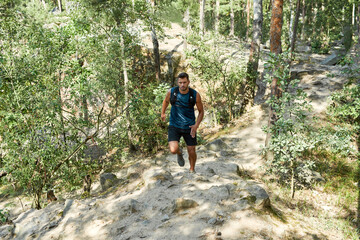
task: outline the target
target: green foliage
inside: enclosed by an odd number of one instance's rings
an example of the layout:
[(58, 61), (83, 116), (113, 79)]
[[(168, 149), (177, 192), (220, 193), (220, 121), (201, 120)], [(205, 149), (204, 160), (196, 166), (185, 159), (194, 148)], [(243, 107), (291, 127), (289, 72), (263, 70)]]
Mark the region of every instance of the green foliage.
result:
[[(350, 81), (353, 81), (357, 79), (360, 73), (360, 68), (357, 66), (356, 65), (354, 59), (351, 55), (346, 55), (340, 62), (339, 64), (344, 67), (342, 70), (343, 73), (346, 74)], [(359, 53), (355, 53), (355, 58), (359, 58)], [(356, 47), (355, 50), (356, 52)]]
[(349, 123), (356, 129), (360, 123), (360, 85), (350, 85), (339, 91), (334, 93), (331, 97), (332, 104), (329, 109), (329, 114), (333, 117), (337, 118), (339, 120), (344, 122)]
[(311, 42), (312, 52), (317, 53), (324, 54), (328, 54), (330, 50), (330, 44), (329, 46), (328, 42), (318, 38), (316, 38)]
[[(159, 98), (164, 92), (164, 86), (153, 86), (151, 82), (152, 72), (148, 73), (149, 66), (138, 41), (138, 33), (131, 28), (128, 32), (127, 24), (131, 24), (142, 15), (149, 22), (147, 6), (143, 1), (135, 1), (135, 13), (132, 8), (130, 0), (110, 3), (109, 1), (83, 3), (72, 10), (71, 17), (64, 18), (58, 25), (58, 18), (41, 18), (49, 12), (35, 11), (36, 3), (22, 7), (12, 6), (0, 23), (0, 35), (2, 42), (0, 65), (1, 70), (0, 75), (0, 132), (2, 141), (1, 148), (2, 159), (0, 168), (12, 174), (12, 179), (16, 184), (34, 197), (35, 208), (41, 208), (41, 197), (46, 189), (57, 187), (76, 188), (81, 185), (82, 179), (85, 175), (95, 173), (105, 164), (98, 159), (92, 159), (85, 151), (90, 140), (107, 150), (111, 150), (117, 147), (120, 154), (127, 145), (128, 138), (125, 118), (120, 117), (128, 109), (132, 123), (131, 130), (135, 140), (141, 142), (141, 148), (153, 152), (163, 144), (164, 127), (159, 122)], [(127, 70), (130, 83), (124, 89), (124, 65)], [(128, 14), (115, 14), (125, 9)], [(105, 11), (91, 12), (99, 8)], [(82, 6), (92, 6), (87, 10)], [(129, 98), (124, 97), (127, 91)]]
[(191, 58), (191, 66), (195, 73), (197, 73), (203, 82), (207, 89), (209, 100), (213, 109), (210, 110), (215, 114), (213, 115), (220, 114), (216, 121), (229, 122), (233, 116), (237, 113), (235, 107), (237, 103), (242, 101), (243, 96), (241, 92), (245, 81), (246, 65), (245, 61), (240, 58), (236, 58), (235, 54), (229, 54), (226, 46), (222, 44), (224, 39), (209, 34), (209, 39), (199, 40), (197, 36), (193, 36), (192, 44), (197, 46), (195, 49), (187, 53)]
[(167, 131), (166, 126), (161, 120), (159, 114), (161, 111), (162, 102), (169, 88), (168, 84), (162, 84), (158, 85), (150, 84), (143, 88), (134, 89), (133, 95), (135, 99), (132, 105), (131, 110), (131, 115), (132, 123), (131, 127), (137, 142), (136, 143), (139, 147), (147, 152), (156, 153), (162, 146), (166, 145), (166, 137)]
[(306, 95), (298, 86), (299, 81), (291, 79), (289, 77), (288, 53), (286, 52), (278, 55), (271, 54), (269, 60), (266, 64), (267, 69), (272, 72), (272, 76), (269, 75), (265, 77), (270, 83), (273, 77), (277, 77), (279, 88), (283, 90), (281, 97), (275, 95), (270, 98), (267, 102), (276, 114), (276, 120), (273, 126), (264, 130), (271, 133), (271, 139), (268, 146), (263, 150), (272, 152), (274, 157), (267, 160), (267, 171), (280, 177), (280, 182), (289, 184), (290, 182), (300, 184), (311, 184), (307, 180), (314, 166), (314, 162), (306, 154), (317, 146), (318, 140), (310, 134), (313, 129), (310, 124), (313, 119), (307, 115), (311, 107), (306, 100)]
[[(70, 37), (74, 35), (81, 37), (83, 32), (74, 32), (71, 23), (63, 28), (54, 27), (50, 29), (44, 28), (41, 23), (32, 20), (26, 12), (22, 12), (20, 20), (14, 18), (8, 20), (12, 22), (18, 22), (19, 26), (15, 26), (11, 29), (1, 26), (4, 31), (1, 32), (6, 48), (2, 48), (1, 75), (3, 93), (0, 97), (2, 102), (0, 111), (1, 125), (1, 133), (3, 140), (4, 164), (2, 168), (11, 173), (13, 178), (22, 188), (27, 190), (34, 195), (36, 208), (41, 208), (40, 199), (43, 189), (51, 187), (55, 182), (65, 178), (69, 184), (78, 177), (90, 166), (82, 161), (82, 157), (78, 156), (63, 164), (59, 170), (58, 164), (64, 160), (74, 149), (76, 144), (82, 141), (78, 130), (87, 127), (93, 127), (90, 122), (71, 114), (77, 111), (73, 104), (81, 101), (80, 99), (94, 94), (94, 89), (89, 79), (91, 71), (82, 67), (79, 60), (70, 57), (76, 50), (77, 41), (70, 41)], [(61, 73), (66, 71), (72, 72), (72, 78), (65, 78), (61, 81)], [(69, 89), (73, 90), (68, 93), (66, 102), (63, 98), (63, 89)], [(65, 116), (63, 109), (67, 109), (69, 115)], [(88, 120), (92, 120), (90, 115)]]
[(0, 222), (2, 223), (6, 223), (8, 220), (9, 216), (9, 212), (5, 209), (0, 209)]

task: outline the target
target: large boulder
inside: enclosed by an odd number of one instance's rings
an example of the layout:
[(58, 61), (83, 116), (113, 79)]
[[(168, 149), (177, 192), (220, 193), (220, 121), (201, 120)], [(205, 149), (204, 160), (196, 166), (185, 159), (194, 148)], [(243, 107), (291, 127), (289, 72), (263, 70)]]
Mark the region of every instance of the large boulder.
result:
[(307, 53), (311, 53), (311, 46), (304, 44), (299, 44), (301, 45), (297, 45), (295, 49), (297, 53), (298, 52)]
[(228, 187), (225, 185), (222, 185), (218, 186), (212, 186), (210, 189), (206, 190), (206, 194), (208, 198), (215, 202), (219, 202), (219, 201), (227, 199), (230, 197), (230, 193)]
[(344, 57), (344, 53), (340, 52), (335, 52), (333, 53), (324, 60), (321, 63), (321, 64), (326, 65), (335, 65)]
[(243, 199), (247, 199), (249, 203), (253, 204), (255, 208), (265, 208), (270, 207), (270, 201), (269, 196), (265, 190), (260, 186), (256, 184), (249, 184), (251, 185), (247, 185), (244, 190), (240, 192), (240, 198)]
[(100, 183), (103, 191), (107, 190), (107, 189), (116, 185), (119, 181), (115, 174), (111, 173), (104, 173), (100, 175)]
[(13, 225), (3, 225), (5, 226), (0, 226), (0, 239), (9, 239), (11, 238), (14, 227)]
[(209, 143), (204, 147), (208, 150), (219, 152), (222, 151), (229, 149), (229, 147), (224, 141), (220, 139), (217, 139)]
[(190, 199), (178, 198), (179, 199), (175, 199), (173, 204), (174, 204), (173, 208), (173, 212), (175, 213), (192, 208), (194, 208), (198, 206), (199, 204), (195, 201)]
[(157, 185), (160, 185), (165, 182), (173, 180), (173, 177), (170, 172), (164, 169), (160, 168), (152, 168), (144, 172), (143, 177), (143, 179), (147, 188), (151, 188)]

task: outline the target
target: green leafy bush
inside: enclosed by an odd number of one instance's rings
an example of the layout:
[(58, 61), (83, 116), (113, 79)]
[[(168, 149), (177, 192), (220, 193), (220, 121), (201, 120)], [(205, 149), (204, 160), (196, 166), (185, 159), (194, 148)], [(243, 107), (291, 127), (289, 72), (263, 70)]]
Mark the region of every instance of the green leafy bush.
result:
[(271, 83), (273, 77), (277, 77), (279, 88), (283, 90), (281, 96), (272, 96), (267, 102), (276, 114), (276, 120), (273, 126), (265, 128), (266, 132), (271, 133), (271, 138), (269, 144), (264, 149), (265, 152), (269, 151), (273, 154), (273, 158), (268, 158), (266, 163), (268, 172), (274, 174), (279, 177), (280, 182), (284, 184), (290, 184), (294, 195), (295, 186), (301, 186), (305, 184), (312, 184), (308, 180), (315, 163), (307, 154), (319, 144), (318, 139), (312, 137), (311, 133), (313, 130), (311, 123), (313, 121), (312, 117), (309, 117), (310, 105), (306, 99), (306, 95), (301, 88), (298, 87), (299, 81), (294, 79), (290, 79), (289, 70), (289, 54), (286, 52), (278, 55), (271, 54), (266, 66), (271, 73), (272, 71), (272, 76), (268, 75), (265, 78)]
[(238, 57), (234, 54), (230, 54), (225, 42), (227, 41), (219, 36), (207, 35), (208, 39), (201, 39), (196, 35), (191, 38), (192, 44), (196, 45), (195, 49), (187, 53), (191, 60), (190, 61), (191, 66), (194, 71), (201, 79), (207, 89), (207, 96), (211, 107), (210, 110), (216, 120), (216, 123), (220, 121), (226, 123), (232, 120), (239, 112), (235, 105), (240, 105), (243, 99), (243, 91), (246, 73), (246, 64), (244, 59)]
[(330, 50), (330, 46), (327, 41), (322, 40), (318, 38), (315, 38), (311, 43), (312, 51), (313, 53), (328, 54)]
[(5, 209), (0, 209), (0, 219), (1, 223), (6, 223), (8, 220), (9, 216), (9, 212)]
[(162, 122), (160, 118), (162, 103), (169, 88), (168, 84), (150, 84), (143, 88), (134, 89), (133, 96), (133, 100), (131, 108), (132, 129), (137, 142), (136, 144), (142, 149), (147, 152), (156, 153), (161, 147), (166, 145), (167, 141), (167, 129), (165, 123)]

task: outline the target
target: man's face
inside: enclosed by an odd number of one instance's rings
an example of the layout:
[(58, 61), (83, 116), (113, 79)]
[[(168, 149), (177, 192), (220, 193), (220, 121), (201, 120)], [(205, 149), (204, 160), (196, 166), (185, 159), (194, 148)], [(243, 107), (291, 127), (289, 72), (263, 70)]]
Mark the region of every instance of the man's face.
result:
[(179, 78), (178, 81), (178, 85), (181, 91), (186, 91), (188, 88), (189, 84), (189, 80), (185, 77), (186, 78)]

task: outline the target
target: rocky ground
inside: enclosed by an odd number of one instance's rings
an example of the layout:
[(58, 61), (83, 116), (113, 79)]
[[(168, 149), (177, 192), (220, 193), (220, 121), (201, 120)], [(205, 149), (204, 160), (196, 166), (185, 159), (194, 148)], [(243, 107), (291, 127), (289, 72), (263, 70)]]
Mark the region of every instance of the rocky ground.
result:
[[(178, 166), (175, 156), (166, 154), (149, 159), (134, 160), (129, 166), (111, 174), (103, 174), (93, 186), (91, 197), (84, 199), (80, 197), (62, 198), (40, 210), (26, 208), (23, 212), (14, 207), (11, 211), (12, 224), (0, 226), (0, 239), (9, 239), (132, 239), (169, 239), (173, 240), (180, 239), (283, 239), (343, 239), (340, 230), (328, 231), (317, 226), (307, 219), (293, 219), (294, 216), (283, 211), (262, 180), (262, 168), (263, 162), (259, 153), (266, 137), (261, 127), (267, 123), (266, 106), (257, 105), (241, 119), (247, 125), (236, 128), (205, 145), (198, 148), (198, 160), (195, 174), (188, 173), (188, 162), (183, 168)], [(341, 88), (346, 79), (340, 73), (341, 67), (320, 64), (327, 56), (303, 53), (301, 62), (293, 67), (293, 74), (301, 80), (301, 87), (305, 89), (313, 103), (315, 114), (324, 111), (327, 98), (332, 91)], [(173, 36), (174, 41), (173, 45), (178, 45), (182, 40), (177, 36)], [(11, 200), (3, 200), (2, 205)]]

